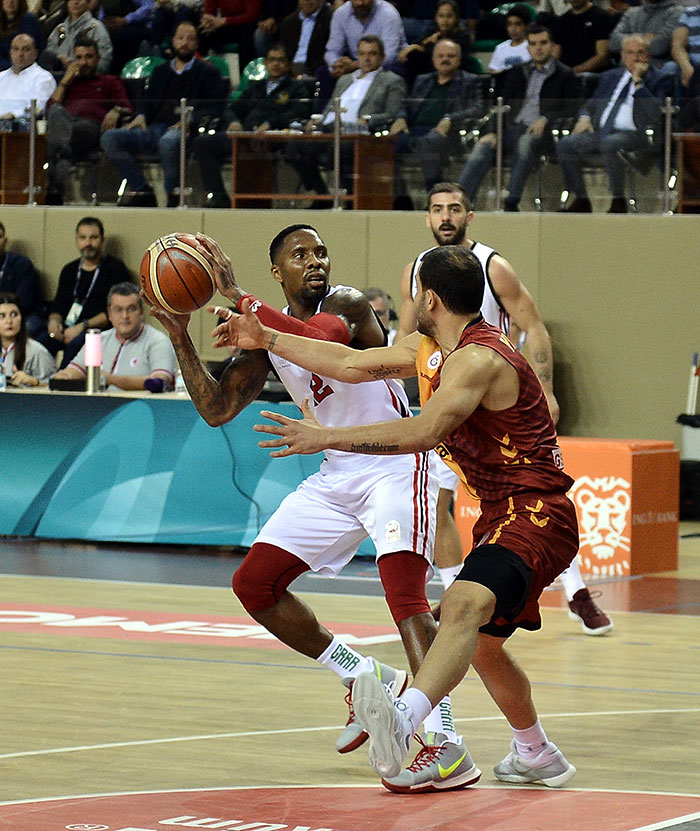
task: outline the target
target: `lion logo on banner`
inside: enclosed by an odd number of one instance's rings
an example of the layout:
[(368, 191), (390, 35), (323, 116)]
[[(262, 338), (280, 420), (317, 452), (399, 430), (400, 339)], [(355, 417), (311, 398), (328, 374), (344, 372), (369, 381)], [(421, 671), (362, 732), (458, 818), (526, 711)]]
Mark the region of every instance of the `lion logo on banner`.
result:
[(585, 570), (595, 575), (608, 576), (620, 576), (630, 574), (629, 552), (630, 548), (630, 537), (625, 534), (631, 504), (630, 483), (623, 478), (614, 476), (594, 477), (584, 475), (576, 480), (569, 494), (577, 509), (580, 533), (580, 557)]

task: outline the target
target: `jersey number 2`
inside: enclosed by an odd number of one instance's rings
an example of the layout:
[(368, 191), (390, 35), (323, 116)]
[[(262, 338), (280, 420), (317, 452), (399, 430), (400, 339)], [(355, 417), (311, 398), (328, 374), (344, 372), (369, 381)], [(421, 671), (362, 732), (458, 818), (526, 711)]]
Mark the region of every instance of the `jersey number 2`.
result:
[(324, 385), (322, 378), (314, 373), (312, 373), (311, 378), (310, 387), (313, 394), (314, 404), (316, 406), (322, 402), (326, 398), (334, 393), (334, 391), (332, 387), (326, 384)]

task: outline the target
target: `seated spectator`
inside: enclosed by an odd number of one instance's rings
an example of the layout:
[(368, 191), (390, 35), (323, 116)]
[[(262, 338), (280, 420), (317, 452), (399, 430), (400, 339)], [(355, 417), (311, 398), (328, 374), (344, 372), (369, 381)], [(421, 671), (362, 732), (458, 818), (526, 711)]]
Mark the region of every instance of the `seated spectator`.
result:
[(461, 68), (466, 70), (469, 63), (472, 38), (470, 32), (461, 26), (459, 14), (459, 7), (456, 0), (439, 0), (436, 7), (434, 23), (423, 38), (403, 48), (399, 54), (399, 61), (403, 66), (404, 76), (408, 85), (412, 85), (418, 75), (430, 72), (432, 68), (432, 52), (437, 41), (441, 39), (450, 39), (461, 47)]
[(151, 27), (151, 44), (158, 51), (163, 48), (168, 49), (177, 26), (182, 22), (189, 22), (198, 27), (200, 22), (203, 8), (203, 0), (155, 0), (153, 16)]
[[(572, 71), (553, 57), (554, 46), (550, 31), (540, 24), (531, 24), (526, 37), (532, 61), (518, 65), (506, 72), (501, 95), (510, 109), (506, 116), (503, 140), (504, 151), (510, 155), (510, 178), (504, 207), (506, 211), (517, 211), (527, 178), (534, 168), (541, 153), (550, 144), (552, 123), (575, 112), (579, 97), (579, 85)], [(494, 162), (498, 141), (494, 116), (486, 125), (482, 135), (470, 155), (458, 180), (474, 204), (480, 183)]]
[(62, 366), (66, 365), (78, 352), (83, 345), (85, 332), (90, 328), (105, 329), (109, 322), (105, 312), (107, 295), (112, 285), (129, 281), (129, 273), (121, 259), (104, 253), (105, 237), (102, 222), (96, 217), (84, 217), (77, 224), (75, 241), (80, 254), (79, 258), (66, 264), (61, 271), (56, 293), (50, 308), (47, 330), (37, 339), (55, 356), (60, 351), (64, 352)]
[[(176, 361), (175, 353), (169, 338), (161, 331), (144, 322), (144, 309), (138, 288), (132, 282), (123, 282), (111, 286), (107, 299), (107, 316), (112, 327), (102, 332), (102, 361), (101, 374), (107, 389), (142, 390), (160, 392), (172, 389), (174, 385)], [(78, 379), (87, 377), (84, 345), (75, 358), (65, 367), (55, 374), (56, 379)]]
[[(444, 180), (443, 166), (451, 155), (460, 149), (460, 130), (465, 119), (482, 116), (484, 109), (483, 92), (477, 76), (460, 69), (461, 51), (458, 44), (449, 40), (439, 40), (433, 51), (433, 72), (421, 75), (416, 79), (411, 92), (390, 129), (391, 135), (398, 135), (396, 154), (415, 153), (421, 166), (427, 191), (436, 183)], [(406, 197), (399, 195), (399, 206), (410, 207)]]
[(112, 42), (113, 50), (111, 65), (109, 71), (114, 75), (119, 76), (125, 64), (139, 54), (142, 43), (151, 41), (151, 27), (154, 10), (154, 0), (102, 0), (97, 18), (103, 22), (109, 33)]
[(700, 5), (685, 10), (679, 19), (677, 25), (672, 34), (672, 56), (679, 68), (682, 86), (688, 89), (695, 74), (696, 67), (700, 65)]
[(616, 55), (620, 55), (625, 37), (631, 34), (638, 34), (646, 37), (651, 58), (650, 67), (670, 73), (677, 72), (677, 67), (671, 55), (672, 34), (685, 7), (677, 0), (642, 0), (641, 4), (626, 11), (611, 33), (609, 41), (610, 52)]
[(222, 110), (225, 86), (223, 78), (211, 64), (196, 57), (198, 41), (195, 27), (190, 23), (180, 23), (172, 40), (174, 59), (156, 67), (150, 80), (145, 99), (137, 103), (139, 114), (124, 127), (108, 130), (101, 135), (100, 144), (106, 156), (115, 166), (126, 180), (132, 195), (127, 204), (132, 207), (151, 207), (157, 204), (154, 192), (147, 183), (135, 154), (142, 151), (157, 148), (163, 168), (168, 207), (174, 207), (180, 202), (175, 192), (179, 185), (180, 138), (180, 98), (186, 98), (193, 107), (191, 123), (195, 124), (206, 116), (219, 116)]
[(115, 76), (98, 74), (99, 53), (96, 43), (88, 38), (82, 37), (75, 40), (74, 57), (48, 103), (46, 154), (48, 164), (46, 204), (58, 205), (63, 203), (65, 181), (74, 163), (99, 146), (100, 134), (106, 130), (115, 128), (123, 117), (132, 115), (133, 110), (122, 81)]
[(0, 292), (0, 366), (6, 378), (6, 383), (15, 386), (36, 386), (46, 383), (56, 370), (55, 361), (49, 352), (39, 343), (28, 336), (25, 317), (19, 299), (13, 294)]
[(256, 57), (254, 42), (254, 35), (262, 6), (262, 0), (204, 0), (204, 10), (199, 27), (201, 39), (201, 52), (206, 55), (210, 50), (221, 52), (228, 43), (234, 42), (238, 44), (238, 52), (241, 70)]
[(323, 65), (326, 46), (330, 31), (330, 24), (332, 13), (331, 6), (324, 0), (298, 0), (298, 9), (281, 21), (279, 29), (280, 38), (292, 60), (292, 72), (297, 75), (314, 76), (319, 67)]
[(102, 73), (108, 72), (111, 64), (113, 51), (111, 39), (105, 25), (94, 17), (88, 8), (88, 0), (66, 0), (66, 8), (68, 15), (48, 36), (47, 46), (40, 58), (41, 65), (51, 71), (60, 71), (66, 69), (73, 59), (75, 42), (79, 36), (88, 37), (97, 43), (100, 56), (98, 71)]
[(407, 45), (401, 17), (395, 7), (386, 0), (348, 0), (335, 10), (331, 20), (330, 33), (325, 52), (325, 65), (319, 68), (317, 75), (321, 83), (320, 97), (325, 101), (330, 95), (335, 80), (358, 69), (357, 49), (360, 38), (367, 34), (374, 34), (382, 39), (385, 51), (384, 68), (401, 73), (398, 57), (399, 52)]
[(223, 183), (221, 165), (231, 157), (232, 149), (229, 133), (244, 130), (253, 132), (288, 128), (292, 122), (306, 120), (310, 110), (307, 88), (304, 83), (292, 77), (289, 71), (290, 63), (288, 54), (282, 44), (271, 44), (264, 59), (269, 77), (249, 83), (240, 98), (229, 103), (226, 114), (230, 120), (227, 128), (212, 135), (206, 133), (194, 138), (193, 151), (198, 161), (207, 198), (206, 207), (217, 208), (231, 207), (231, 203)]
[[(435, 0), (395, 0), (394, 4), (402, 17), (406, 37), (409, 43), (419, 43), (434, 30), (434, 26), (437, 7), (441, 4)], [(471, 40), (476, 28), (480, 14), (479, 0), (455, 0), (458, 18), (464, 20)]]
[(531, 57), (528, 47), (526, 31), (531, 21), (531, 13), (526, 5), (520, 4), (512, 7), (508, 12), (506, 19), (506, 28), (510, 39), (497, 44), (489, 62), (488, 69), (494, 74), (502, 72), (516, 65), (530, 61)]
[(592, 0), (569, 0), (570, 8), (566, 13), (552, 21), (551, 29), (555, 45), (555, 56), (565, 65), (570, 67), (576, 75), (586, 72), (599, 72), (606, 68), (609, 62), (609, 37), (615, 21), (608, 12), (593, 4)]
[[(406, 85), (401, 77), (383, 68), (384, 50), (382, 39), (374, 35), (365, 35), (358, 42), (358, 70), (338, 79), (332, 94), (332, 99), (340, 98), (341, 122), (344, 131), (355, 132), (371, 132), (388, 128), (394, 121), (402, 105), (406, 92)], [(320, 194), (327, 194), (328, 190), (320, 172), (319, 163), (332, 164), (332, 143), (303, 143), (290, 149), (290, 161), (300, 175), (305, 189)], [(348, 192), (352, 192), (352, 180), (354, 147), (352, 143), (341, 143), (340, 173), (342, 185)], [(322, 114), (320, 123), (322, 131), (333, 132), (335, 124), (335, 107), (330, 101)], [(331, 207), (331, 201), (318, 201), (312, 207)], [(314, 127), (310, 121), (306, 126), (307, 133)]]
[(267, 47), (273, 43), (280, 40), (280, 25), (282, 20), (289, 15), (297, 12), (297, 0), (262, 0), (262, 6), (254, 34), (254, 48), (257, 56), (264, 56), (267, 52)]
[(7, 69), (11, 66), (10, 53), (10, 44), (12, 39), (16, 34), (25, 33), (32, 36), (39, 49), (43, 48), (43, 37), (40, 25), (35, 15), (29, 12), (26, 0), (2, 0), (0, 7), (0, 71)]
[(32, 100), (36, 100), (38, 112), (43, 111), (49, 98), (56, 86), (56, 82), (52, 75), (36, 63), (38, 52), (34, 38), (28, 34), (19, 34), (14, 36), (10, 47), (11, 67), (0, 73), (0, 120), (22, 119), (26, 117)]
[(6, 250), (8, 240), (5, 227), (0, 221), (0, 292), (4, 295), (12, 294), (16, 297), (23, 310), (23, 317), (28, 334), (32, 337), (42, 331), (45, 327), (39, 276), (31, 260), (22, 254)]
[(387, 345), (392, 345), (394, 341), (397, 331), (396, 325), (398, 320), (398, 317), (393, 307), (392, 299), (385, 291), (379, 288), (371, 287), (363, 290), (362, 292), (368, 299), (372, 308), (387, 334)]
[(563, 210), (570, 212), (591, 212), (592, 208), (581, 171), (582, 162), (587, 156), (598, 155), (604, 159), (612, 200), (608, 213), (622, 213), (627, 211), (624, 189), (624, 166), (618, 155), (619, 150), (637, 150), (648, 146), (646, 130), (658, 124), (661, 114), (661, 100), (668, 92), (671, 81), (670, 77), (650, 67), (651, 57), (647, 40), (640, 35), (629, 35), (623, 40), (622, 55), (623, 66), (603, 72), (594, 95), (581, 108), (578, 120), (570, 135), (561, 138), (557, 145), (557, 158), (563, 172), (565, 187), (575, 198), (572, 204)]

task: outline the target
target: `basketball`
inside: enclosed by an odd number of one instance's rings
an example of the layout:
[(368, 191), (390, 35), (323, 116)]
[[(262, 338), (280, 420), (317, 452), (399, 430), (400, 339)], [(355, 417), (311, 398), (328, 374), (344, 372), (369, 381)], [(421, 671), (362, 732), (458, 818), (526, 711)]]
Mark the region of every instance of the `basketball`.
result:
[(202, 307), (211, 300), (216, 288), (213, 268), (208, 260), (197, 250), (195, 236), (187, 233), (173, 233), (159, 238), (149, 246), (142, 259), (139, 273), (140, 283), (144, 292), (152, 302), (170, 313), (179, 314), (192, 312)]

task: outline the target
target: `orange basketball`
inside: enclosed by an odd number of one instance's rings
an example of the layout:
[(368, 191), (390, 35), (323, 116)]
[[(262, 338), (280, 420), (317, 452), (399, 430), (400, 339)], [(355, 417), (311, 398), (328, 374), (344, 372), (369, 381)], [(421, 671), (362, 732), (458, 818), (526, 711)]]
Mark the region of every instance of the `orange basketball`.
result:
[(155, 304), (172, 313), (179, 314), (192, 312), (208, 303), (214, 294), (216, 287), (213, 268), (208, 259), (196, 249), (196, 239), (192, 234), (182, 233), (174, 233), (159, 238), (149, 246), (141, 262), (139, 276), (143, 291)]

